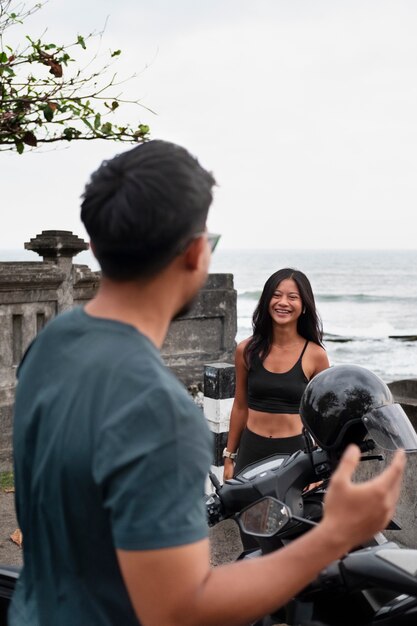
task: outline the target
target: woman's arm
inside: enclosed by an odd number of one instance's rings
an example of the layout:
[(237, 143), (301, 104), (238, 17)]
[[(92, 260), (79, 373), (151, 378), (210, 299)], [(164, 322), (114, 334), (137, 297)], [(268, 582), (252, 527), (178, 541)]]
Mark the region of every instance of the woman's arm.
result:
[[(230, 423), (227, 444), (227, 450), (233, 453), (237, 451), (239, 446), (241, 435), (246, 425), (248, 415), (247, 394), (247, 369), (244, 358), (244, 350), (249, 340), (248, 338), (237, 345), (235, 356), (235, 371), (236, 379), (235, 396), (230, 417)], [(224, 481), (233, 477), (234, 467), (234, 463), (232, 459), (224, 458)]]
[(320, 372), (330, 367), (329, 359), (328, 358), (327, 353), (324, 348), (312, 342), (310, 342), (307, 348), (305, 356), (306, 358), (305, 370), (304, 371), (309, 381)]

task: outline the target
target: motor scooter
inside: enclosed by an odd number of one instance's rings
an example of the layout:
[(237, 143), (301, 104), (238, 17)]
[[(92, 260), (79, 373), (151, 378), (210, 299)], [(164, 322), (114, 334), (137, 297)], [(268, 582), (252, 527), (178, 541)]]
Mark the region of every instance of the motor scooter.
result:
[[(293, 626), (312, 624), (324, 624), (330, 626), (397, 626), (417, 624), (417, 550), (403, 549), (394, 542), (388, 542), (383, 533), (378, 533), (368, 544), (358, 546), (343, 558), (330, 564), (315, 580), (284, 607), (256, 622), (256, 626), (268, 626), (279, 622)], [(327, 484), (336, 463), (334, 456), (319, 448), (308, 447), (291, 455), (278, 454), (248, 466), (237, 476), (221, 485), (215, 476), (211, 475), (215, 490), (206, 500), (209, 525), (213, 525), (224, 519), (234, 518), (244, 532), (257, 538), (260, 548), (243, 551), (239, 559), (253, 559), (283, 547), (307, 531), (319, 522), (323, 514), (323, 502)], [(379, 454), (365, 454), (374, 451), (375, 443), (369, 439), (361, 443), (363, 461), (384, 458)], [(392, 530), (401, 528), (393, 519), (387, 527)], [(320, 487), (305, 490), (308, 485), (322, 480)]]

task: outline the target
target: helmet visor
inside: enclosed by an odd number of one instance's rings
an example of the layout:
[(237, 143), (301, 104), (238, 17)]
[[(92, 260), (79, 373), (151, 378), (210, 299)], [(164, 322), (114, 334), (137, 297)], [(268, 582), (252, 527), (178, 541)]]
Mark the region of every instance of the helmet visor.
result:
[(417, 451), (417, 435), (409, 419), (400, 404), (396, 403), (377, 408), (364, 415), (362, 420), (369, 434), (378, 446), (386, 450), (393, 451), (397, 449), (403, 449), (407, 452)]

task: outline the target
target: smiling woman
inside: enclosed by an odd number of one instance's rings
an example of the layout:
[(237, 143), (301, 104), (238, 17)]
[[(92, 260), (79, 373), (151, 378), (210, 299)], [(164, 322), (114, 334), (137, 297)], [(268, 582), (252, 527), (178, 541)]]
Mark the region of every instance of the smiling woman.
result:
[(307, 384), (315, 375), (330, 366), (327, 355), (322, 345), (322, 325), (316, 309), (314, 297), (309, 280), (302, 272), (288, 267), (274, 273), (265, 283), (261, 297), (253, 315), (253, 335), (240, 343), (236, 351), (236, 392), (231, 414), (227, 447), (224, 452), (225, 461), (224, 478), (228, 479), (240, 472), (247, 465), (278, 452), (291, 453), (305, 446), (299, 410), (301, 397)]

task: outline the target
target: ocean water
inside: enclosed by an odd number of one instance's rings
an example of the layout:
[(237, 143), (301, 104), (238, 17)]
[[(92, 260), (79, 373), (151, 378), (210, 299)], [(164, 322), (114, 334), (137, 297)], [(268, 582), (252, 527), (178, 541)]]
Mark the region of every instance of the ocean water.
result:
[(399, 251), (349, 251), (321, 250), (317, 251), (229, 250), (220, 249), (213, 255), (211, 272), (232, 272), (238, 295), (238, 326), (237, 341), (249, 336), (251, 332), (251, 318), (266, 279), (274, 272), (283, 267), (293, 267), (304, 272), (311, 282), (318, 310), (323, 322), (325, 347), (331, 364), (355, 363), (369, 368), (387, 382), (409, 378), (417, 378), (417, 339), (417, 320), (417, 250)]
[[(251, 335), (251, 318), (266, 279), (275, 271), (283, 267), (293, 267), (304, 272), (311, 282), (318, 310), (323, 322), (325, 347), (331, 364), (355, 363), (369, 368), (387, 382), (409, 378), (417, 378), (417, 341), (409, 338), (417, 336), (417, 250), (399, 251), (369, 251), (303, 250), (299, 251), (249, 250), (224, 250), (219, 246), (212, 258), (211, 272), (233, 273), (237, 294), (238, 321), (237, 342)], [(39, 261), (41, 257), (27, 251), (10, 251), (0, 251), (0, 261), (25, 260)], [(75, 258), (76, 263), (85, 263), (94, 270), (98, 269), (97, 263), (88, 250)]]

